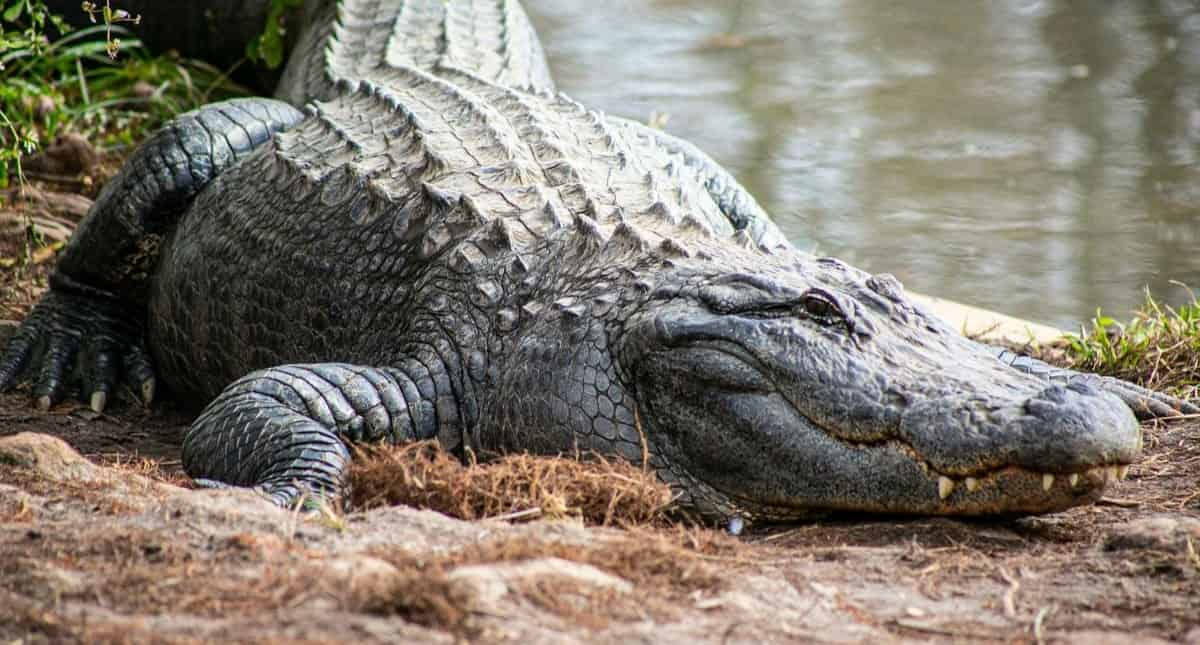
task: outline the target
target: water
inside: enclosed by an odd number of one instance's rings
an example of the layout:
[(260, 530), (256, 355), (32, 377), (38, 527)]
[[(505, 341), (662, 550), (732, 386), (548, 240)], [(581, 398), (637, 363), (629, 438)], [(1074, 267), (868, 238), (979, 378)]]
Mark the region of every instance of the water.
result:
[(1191, 297), (1171, 280), (1200, 285), (1200, 106), (1200, 9), (1184, 1), (1107, 2), (1090, 0), (909, 0), (894, 3), (857, 0), (526, 0), (561, 88), (592, 108), (644, 120), (656, 114), (670, 116), (665, 129), (695, 142), (732, 170), (765, 205), (792, 240), (874, 272), (892, 272), (912, 289), (1056, 325), (1075, 327), (1099, 307), (1122, 318), (1142, 300), (1145, 285), (1171, 303)]

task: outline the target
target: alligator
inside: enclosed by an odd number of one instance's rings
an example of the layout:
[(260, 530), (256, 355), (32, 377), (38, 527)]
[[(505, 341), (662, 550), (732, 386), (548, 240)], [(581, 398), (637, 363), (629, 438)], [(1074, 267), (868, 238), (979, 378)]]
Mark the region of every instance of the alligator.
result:
[(694, 146), (646, 126), (590, 111), (556, 90), (536, 35), (517, 0), (313, 1), (275, 99), (249, 98), (213, 104), (177, 117), (138, 148), (100, 195), (59, 259), (48, 290), (10, 342), (0, 366), (0, 388), (9, 388), (30, 373), (35, 404), (44, 409), (62, 400), (77, 375), (93, 408), (101, 411), (122, 379), (149, 403), (161, 383), (179, 400), (203, 406), (181, 446), (185, 471), (203, 485), (254, 487), (281, 505), (344, 492), (351, 442), (432, 440), (461, 458), (517, 451), (553, 455), (610, 454), (643, 465), (672, 487), (680, 507), (731, 522), (801, 518), (836, 511), (901, 514), (999, 515), (1049, 512), (1092, 501), (1138, 457), (1143, 438), (1137, 419), (1197, 412), (1192, 404), (1121, 381), (1062, 369), (966, 339), (907, 296), (899, 280), (796, 250), (732, 176)]

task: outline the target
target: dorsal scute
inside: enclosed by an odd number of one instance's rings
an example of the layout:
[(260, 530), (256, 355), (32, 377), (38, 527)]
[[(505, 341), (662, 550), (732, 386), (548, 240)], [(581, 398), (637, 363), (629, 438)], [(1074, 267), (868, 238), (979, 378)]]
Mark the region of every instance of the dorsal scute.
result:
[(668, 260), (673, 259), (686, 259), (693, 257), (693, 252), (685, 245), (681, 242), (673, 238), (665, 238), (659, 245), (658, 250), (661, 257)]
[(648, 253), (651, 247), (651, 243), (644, 233), (634, 225), (627, 222), (621, 222), (615, 227), (607, 245), (607, 250), (623, 252)]
[(321, 204), (358, 225), (367, 225), (392, 212), (394, 201), (371, 173), (353, 163), (347, 163), (332, 170), (323, 178), (317, 198)]
[(423, 207), (430, 212), (436, 212), (440, 214), (448, 213), (462, 195), (444, 190), (432, 183), (428, 182), (422, 182), (421, 186)]
[(590, 246), (599, 247), (607, 240), (607, 236), (596, 220), (589, 216), (582, 214), (576, 214), (574, 220), (574, 225), (576, 233), (580, 239), (584, 241), (586, 245)]
[(518, 248), (518, 245), (512, 223), (506, 218), (502, 217), (498, 217), (493, 219), (482, 238), (482, 241), (498, 251), (512, 251)]
[(418, 250), (420, 257), (428, 259), (439, 254), (454, 243), (468, 238), (475, 232), (483, 230), (488, 220), (471, 197), (443, 189), (427, 182), (421, 184), (421, 198), (418, 212), (423, 220), (422, 233)]
[(704, 221), (689, 213), (683, 217), (679, 224), (679, 230), (683, 233), (687, 235), (705, 239), (710, 239), (716, 237), (712, 227), (708, 222)]
[(758, 250), (759, 246), (758, 245), (750, 234), (746, 229), (739, 229), (734, 234), (731, 239), (735, 245), (745, 249), (749, 249)]

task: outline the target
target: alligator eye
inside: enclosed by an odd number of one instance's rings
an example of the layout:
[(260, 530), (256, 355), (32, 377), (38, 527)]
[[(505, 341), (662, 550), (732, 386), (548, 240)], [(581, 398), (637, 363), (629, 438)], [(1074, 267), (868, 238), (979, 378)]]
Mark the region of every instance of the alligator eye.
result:
[(800, 303), (805, 314), (812, 319), (824, 325), (832, 325), (846, 320), (844, 313), (832, 296), (822, 291), (813, 289), (803, 295)]

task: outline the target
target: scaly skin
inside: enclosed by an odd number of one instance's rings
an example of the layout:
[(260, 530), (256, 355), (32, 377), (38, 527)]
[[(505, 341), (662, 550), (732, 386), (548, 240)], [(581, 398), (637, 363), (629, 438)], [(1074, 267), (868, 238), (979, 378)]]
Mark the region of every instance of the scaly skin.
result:
[(284, 505), (309, 490), (338, 494), (349, 458), (343, 440), (400, 442), (434, 437), (451, 452), (606, 453), (648, 464), (678, 492), (680, 503), (717, 518), (783, 519), (834, 510), (971, 515), (1046, 512), (1093, 500), (1140, 453), (1141, 433), (1130, 406), (1146, 417), (1196, 408), (1122, 382), (1063, 370), (971, 342), (907, 299), (897, 280), (796, 252), (736, 180), (691, 145), (626, 121), (606, 118), (556, 94), (535, 36), (513, 0), (313, 3), (279, 93), (308, 114), (268, 100), (220, 104), (181, 118), (135, 155), (64, 254), (50, 294), (31, 316), (0, 365), (0, 387), (11, 384), (26, 364), (38, 368), (34, 391), (45, 406), (61, 397), (69, 366), (82, 345), (88, 393), (109, 391), (122, 361), (135, 383), (153, 384), (142, 343), (153, 358), (155, 375), (184, 400), (208, 403), (184, 441), (184, 468), (206, 484), (257, 486)]

